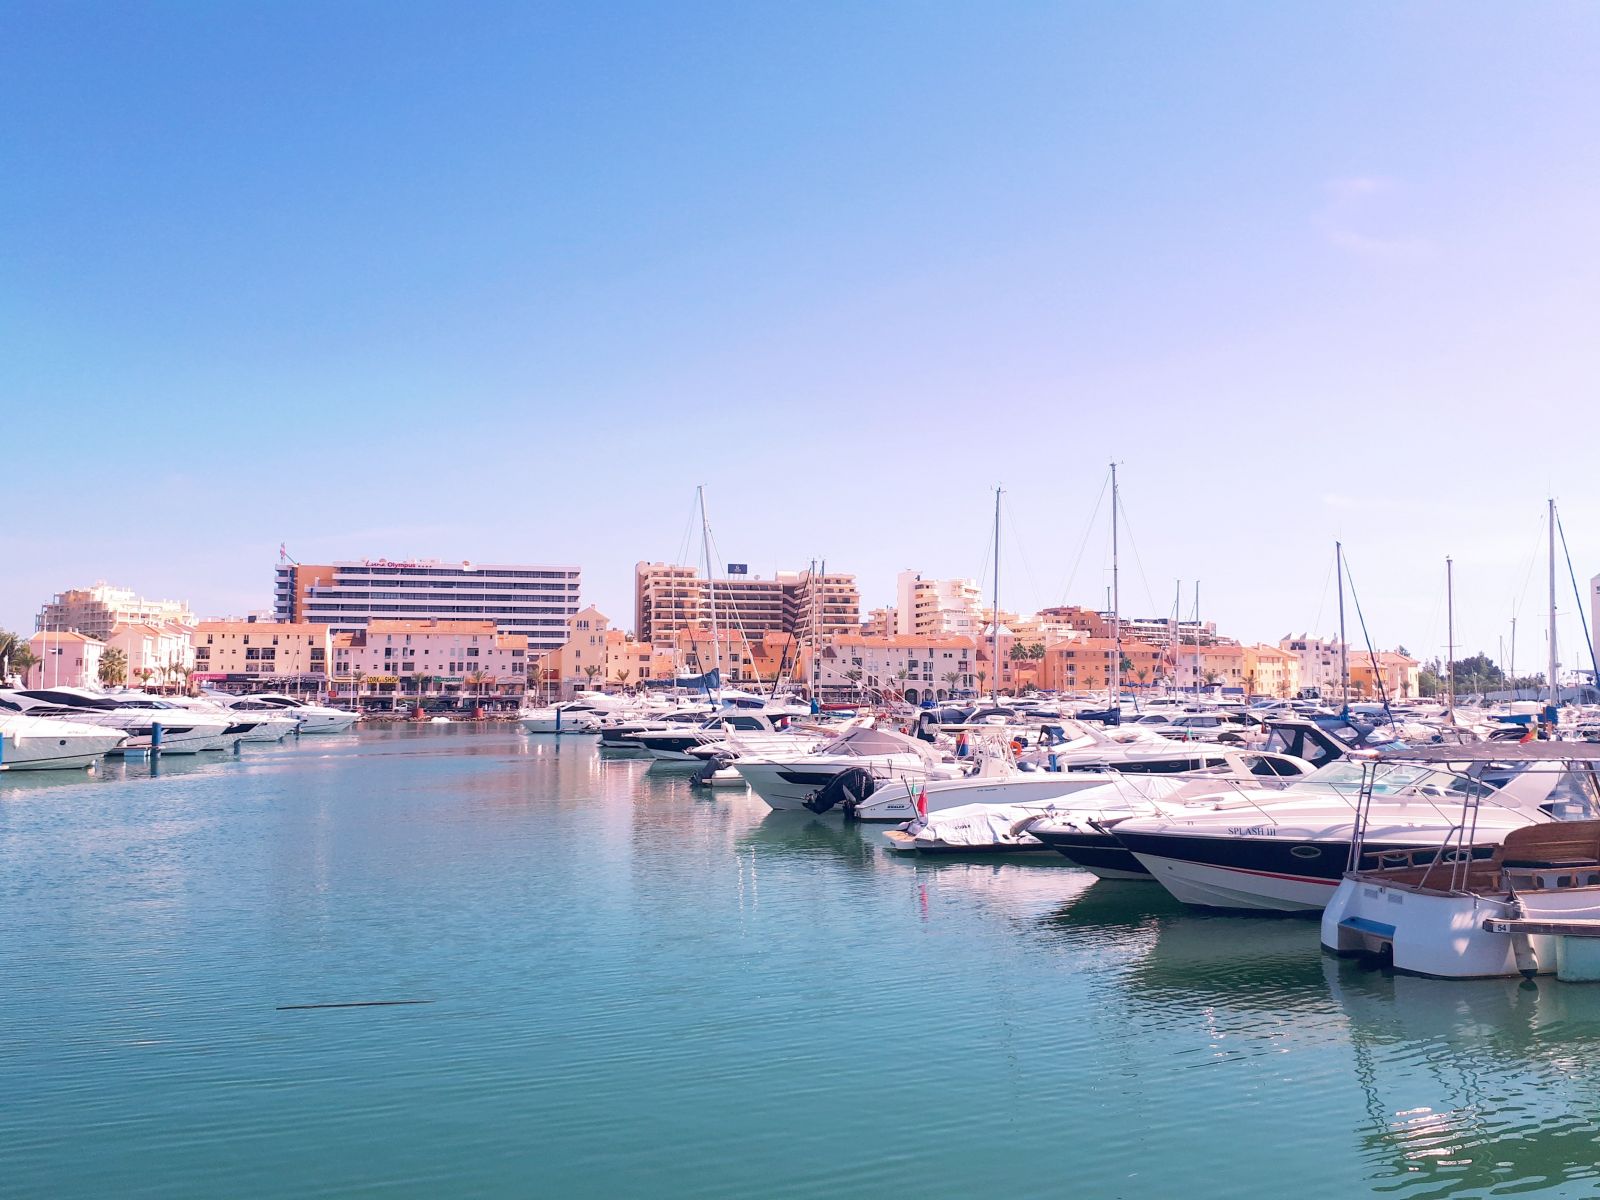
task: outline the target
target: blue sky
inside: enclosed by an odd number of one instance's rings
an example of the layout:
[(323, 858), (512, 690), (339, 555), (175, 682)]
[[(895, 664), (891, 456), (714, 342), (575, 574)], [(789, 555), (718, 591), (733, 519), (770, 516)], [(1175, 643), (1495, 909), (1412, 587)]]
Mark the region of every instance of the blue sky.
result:
[(993, 485), (1008, 489), (1007, 607), (1101, 599), (1107, 570), (1103, 520), (1079, 555), (1110, 457), (1122, 465), (1132, 544), (1124, 607), (1165, 611), (1175, 580), (1201, 580), (1204, 612), (1247, 640), (1332, 622), (1331, 540), (1343, 536), (1373, 637), (1423, 653), (1443, 650), (1443, 556), (1456, 556), (1461, 641), (1492, 653), (1520, 602), (1519, 666), (1542, 656), (1542, 563), (1528, 576), (1546, 494), (1557, 496), (1581, 576), (1600, 570), (1600, 482), (1594, 468), (1600, 364), (1600, 8), (1587, 4), (431, 5), (10, 4), (0, 19), (0, 395), (10, 499), (0, 528), (0, 624), (25, 627), (50, 592), (103, 577), (221, 615), (265, 606), (278, 543), (305, 561), (381, 555), (580, 563), (588, 597), (627, 623), (633, 562), (677, 556), (696, 483), (706, 483), (722, 555), (763, 573), (821, 557), (860, 576), (867, 604), (889, 601), (896, 570), (975, 575), (985, 568)]

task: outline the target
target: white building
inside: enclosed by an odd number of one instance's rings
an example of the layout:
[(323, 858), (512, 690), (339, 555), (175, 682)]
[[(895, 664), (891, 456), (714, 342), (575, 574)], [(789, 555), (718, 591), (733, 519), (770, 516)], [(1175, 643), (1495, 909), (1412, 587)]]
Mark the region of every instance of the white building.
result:
[(924, 579), (920, 573), (906, 569), (898, 574), (897, 583), (895, 636), (980, 636), (985, 623), (981, 591), (975, 581), (968, 579)]
[(279, 622), (311, 622), (339, 631), (359, 631), (375, 620), (491, 620), (499, 633), (525, 635), (533, 653), (557, 648), (566, 640), (569, 623), (579, 608), (580, 572), (578, 567), (525, 564), (498, 565), (417, 560), (366, 559), (322, 565), (281, 562), (276, 571), (274, 617)]
[(45, 605), (36, 619), (36, 629), (40, 631), (71, 630), (105, 641), (119, 624), (194, 625), (197, 619), (184, 602), (170, 600), (149, 600), (128, 589), (113, 587), (102, 581), (88, 588), (70, 589), (56, 595)]
[(377, 620), (364, 629), (332, 636), (333, 682), (341, 692), (355, 690), (358, 695), (411, 694), (489, 698), (520, 696), (525, 688), (529, 666), (528, 642), (523, 635), (498, 633), (492, 621)]
[(872, 637), (861, 635), (842, 635), (822, 647), (818, 657), (817, 685), (820, 692), (853, 694), (860, 690), (891, 692), (916, 703), (928, 698), (944, 699), (956, 692), (975, 688), (975, 642), (969, 637), (943, 636)]
[(132, 686), (155, 685), (185, 686), (195, 667), (193, 627), (175, 624), (134, 623), (118, 625), (107, 641), (107, 648), (120, 650), (126, 658), (121, 681)]
[(1342, 682), (1341, 643), (1336, 639), (1318, 639), (1302, 634), (1285, 636), (1278, 644), (1279, 648), (1295, 655), (1299, 661), (1299, 689), (1317, 688), (1325, 699), (1338, 695)]

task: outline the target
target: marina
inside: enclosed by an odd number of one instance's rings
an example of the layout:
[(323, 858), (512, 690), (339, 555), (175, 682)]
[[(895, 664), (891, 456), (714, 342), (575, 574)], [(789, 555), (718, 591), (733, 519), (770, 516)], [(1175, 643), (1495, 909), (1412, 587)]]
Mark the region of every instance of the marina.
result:
[(1272, 1196), (1315, 1155), (1320, 1194), (1477, 1195), (1493, 1187), (1554, 1196), (1591, 1186), (1600, 1110), (1593, 1073), (1569, 1068), (1600, 1041), (1600, 987), (1412, 978), (1321, 953), (1315, 921), (1187, 910), (1155, 885), (1102, 880), (1065, 862), (903, 858), (883, 849), (873, 826), (769, 808), (749, 793), (694, 788), (687, 774), (599, 751), (597, 739), (525, 734), (508, 723), (414, 723), (244, 747), (238, 755), (109, 760), (96, 771), (0, 774), (0, 871), (12, 933), (0, 951), (9, 1000), (1, 1126), (10, 1195), (339, 1195), (392, 1178), (396, 1194), (880, 1195), (905, 1189), (936, 1196), (1057, 1193), (1062, 1162), (1018, 1147), (1070, 1144), (1072, 1186), (1093, 1194), (1172, 1194), (1203, 1165), (1210, 1195)]

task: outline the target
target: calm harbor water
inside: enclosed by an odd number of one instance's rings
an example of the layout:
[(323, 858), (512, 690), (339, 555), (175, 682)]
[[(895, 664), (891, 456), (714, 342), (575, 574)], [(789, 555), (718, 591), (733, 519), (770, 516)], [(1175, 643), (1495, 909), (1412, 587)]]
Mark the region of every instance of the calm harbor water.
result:
[[(376, 730), (217, 757), (109, 766), (100, 777), (0, 774), (0, 1186), (7, 1197), (502, 1196), (1389, 1196), (1580, 1195), (1600, 1190), (1600, 987), (1441, 982), (1397, 977), (1320, 957), (1313, 922), (1191, 914), (1151, 885), (1102, 883), (1068, 866), (899, 861), (876, 848), (876, 832), (769, 812), (753, 796), (695, 793), (684, 775), (600, 755), (589, 739), (529, 738), (503, 726)], [(292, 1009), (280, 1006), (423, 999), (414, 1006)]]

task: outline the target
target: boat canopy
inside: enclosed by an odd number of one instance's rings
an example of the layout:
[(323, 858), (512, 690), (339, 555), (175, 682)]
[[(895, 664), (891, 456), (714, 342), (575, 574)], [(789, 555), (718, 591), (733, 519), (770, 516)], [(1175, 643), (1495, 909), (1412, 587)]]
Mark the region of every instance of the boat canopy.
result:
[(925, 743), (890, 730), (872, 727), (863, 727), (851, 731), (825, 745), (817, 753), (827, 755), (847, 755), (869, 757), (912, 753), (930, 762), (937, 761), (928, 750)]

